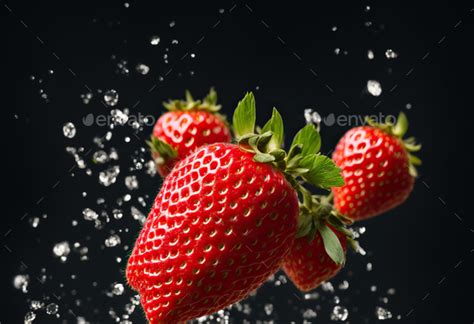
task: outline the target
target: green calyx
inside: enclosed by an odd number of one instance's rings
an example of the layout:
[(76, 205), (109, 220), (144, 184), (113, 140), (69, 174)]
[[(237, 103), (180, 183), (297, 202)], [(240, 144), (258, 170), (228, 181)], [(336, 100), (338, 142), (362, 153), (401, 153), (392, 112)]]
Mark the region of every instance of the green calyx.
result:
[(418, 173), (416, 167), (421, 165), (423, 161), (413, 154), (413, 153), (421, 150), (421, 144), (417, 144), (415, 138), (413, 137), (404, 138), (407, 132), (409, 124), (406, 115), (401, 111), (395, 124), (387, 120), (385, 123), (378, 123), (371, 119), (366, 117), (366, 122), (371, 126), (379, 129), (397, 138), (400, 142), (404, 148), (408, 155), (409, 161), (409, 172), (413, 177), (417, 177)]
[(194, 110), (205, 111), (216, 113), (221, 109), (221, 105), (217, 105), (217, 94), (213, 87), (211, 88), (208, 94), (204, 99), (200, 100), (194, 100), (190, 92), (191, 91), (186, 90), (185, 95), (185, 100), (171, 100), (163, 103), (164, 107), (170, 111), (190, 111)]
[(353, 223), (351, 219), (339, 213), (330, 202), (330, 196), (311, 195), (307, 190), (303, 196), (303, 200), (300, 204), (300, 212), (297, 237), (305, 237), (310, 241), (314, 239), (317, 233), (321, 236), (325, 250), (328, 255), (336, 264), (341, 265), (345, 263), (345, 254), (339, 239), (332, 229), (343, 234), (350, 246), (357, 250), (358, 243), (354, 239), (352, 231), (349, 230), (347, 226)]
[(255, 99), (252, 93), (247, 93), (239, 103), (233, 115), (233, 127), (236, 139), (242, 150), (254, 153), (254, 162), (271, 164), (283, 173), (290, 184), (294, 187), (302, 201), (300, 205), (300, 211), (297, 237), (307, 236), (309, 240), (313, 239), (316, 233), (320, 232), (327, 254), (338, 264), (343, 264), (345, 260), (344, 252), (338, 238), (328, 226), (328, 224), (337, 230), (352, 238), (352, 234), (345, 226), (352, 221), (337, 213), (330, 203), (320, 196), (312, 195), (306, 186), (311, 186), (326, 189), (345, 185), (340, 170), (330, 158), (320, 153), (321, 141), (320, 135), (313, 124), (308, 124), (299, 131), (294, 138), (288, 151), (282, 149), (284, 141), (284, 132), (283, 119), (275, 107), (269, 120), (260, 131), (256, 131), (256, 110)]
[(166, 162), (177, 157), (177, 151), (172, 147), (168, 144), (152, 135), (149, 141), (146, 141), (152, 153), (155, 158), (155, 163), (159, 166), (166, 164)]
[(293, 140), (288, 152), (282, 149), (284, 138), (284, 131), (283, 120), (277, 109), (274, 108), (270, 119), (258, 133), (255, 129), (256, 116), (255, 101), (253, 93), (247, 93), (245, 97), (240, 101), (234, 113), (233, 120), (233, 126), (237, 141), (244, 150), (255, 153), (254, 161), (264, 163), (271, 163), (285, 174), (291, 183), (303, 182), (321, 188), (328, 189), (332, 187), (345, 185), (340, 170), (329, 157), (323, 155), (319, 153), (321, 142), (320, 136), (314, 125), (308, 124), (298, 132)]

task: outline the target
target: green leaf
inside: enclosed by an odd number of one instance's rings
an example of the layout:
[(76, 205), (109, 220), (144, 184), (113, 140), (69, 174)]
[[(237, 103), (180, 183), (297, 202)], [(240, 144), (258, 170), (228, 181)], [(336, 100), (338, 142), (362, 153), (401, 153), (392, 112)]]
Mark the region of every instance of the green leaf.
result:
[(192, 95), (190, 91), (189, 90), (185, 90), (185, 97), (187, 102), (193, 102), (194, 100)]
[(405, 149), (409, 152), (416, 152), (421, 150), (422, 146), (421, 144), (414, 144), (408, 143), (404, 143), (404, 145)]
[(321, 139), (319, 133), (313, 124), (308, 124), (298, 132), (294, 138), (291, 147), (298, 144), (302, 144), (302, 150), (301, 154), (304, 156), (311, 154), (314, 154), (319, 152), (321, 144)]
[(211, 105), (216, 105), (217, 103), (217, 94), (214, 88), (212, 87), (209, 92), (207, 96), (203, 99), (203, 101)]
[(233, 126), (236, 137), (239, 138), (245, 134), (254, 133), (256, 117), (255, 104), (255, 99), (253, 93), (249, 91), (245, 96), (238, 104), (233, 116)]
[(262, 129), (262, 134), (270, 130), (273, 134), (272, 140), (270, 141), (268, 146), (270, 151), (282, 147), (284, 138), (284, 129), (282, 117), (276, 108), (273, 108), (272, 115), (271, 119), (266, 123)]
[(276, 161), (280, 161), (284, 160), (286, 156), (286, 152), (282, 149), (276, 149), (271, 151), (268, 153), (274, 156)]
[(411, 154), (409, 154), (409, 160), (414, 166), (418, 166), (422, 165), (422, 163), (421, 159), (416, 156), (415, 156)]
[(309, 169), (310, 171), (303, 175), (304, 179), (313, 185), (324, 188), (338, 187), (344, 185), (344, 180), (341, 174), (341, 169), (336, 166), (333, 160), (323, 155), (317, 154), (311, 154), (304, 157), (299, 163), (299, 167)]
[(273, 137), (273, 133), (271, 131), (267, 131), (263, 133), (259, 135), (258, 135), (256, 144), (258, 149), (261, 151), (269, 151), (265, 149)]
[(396, 124), (393, 126), (392, 131), (394, 135), (400, 138), (402, 138), (406, 133), (408, 129), (408, 120), (406, 116), (403, 112), (400, 112), (399, 116), (398, 116)]
[(158, 153), (164, 160), (177, 157), (177, 151), (172, 147), (168, 144), (161, 140), (153, 136), (152, 136), (150, 141), (147, 141), (147, 143), (153, 153)]
[(258, 153), (254, 155), (254, 160), (257, 162), (263, 163), (267, 163), (275, 161), (275, 157), (272, 155), (264, 153)]
[(334, 232), (325, 224), (324, 224), (318, 228), (322, 238), (325, 250), (328, 255), (336, 264), (340, 265), (344, 264), (345, 260), (345, 256), (344, 251), (340, 242), (338, 238)]

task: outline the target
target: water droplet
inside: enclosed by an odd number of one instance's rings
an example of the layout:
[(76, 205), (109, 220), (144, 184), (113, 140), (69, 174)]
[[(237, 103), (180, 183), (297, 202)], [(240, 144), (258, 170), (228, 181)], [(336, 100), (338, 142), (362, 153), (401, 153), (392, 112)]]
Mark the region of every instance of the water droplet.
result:
[(306, 309), (303, 313), (303, 318), (308, 319), (312, 319), (317, 317), (317, 313), (314, 310), (310, 309)]
[(318, 292), (311, 292), (313, 293), (308, 293), (304, 294), (304, 299), (307, 300), (313, 300), (318, 299), (320, 295), (319, 294)]
[(125, 290), (123, 284), (119, 283), (114, 283), (112, 287), (112, 293), (115, 295), (121, 295), (123, 294)]
[(338, 305), (333, 308), (330, 318), (334, 321), (344, 321), (348, 318), (349, 314), (348, 310), (344, 307)]
[(42, 301), (36, 300), (32, 300), (30, 303), (30, 309), (33, 310), (38, 310), (44, 307), (44, 303)]
[(341, 50), (340, 48), (335, 48), (334, 51), (335, 54), (338, 55), (340, 54)]
[(381, 95), (382, 91), (382, 89), (381, 85), (378, 81), (374, 80), (368, 80), (367, 83), (367, 90), (371, 95), (376, 96), (376, 97)]
[(375, 313), (378, 320), (384, 320), (392, 318), (392, 313), (388, 310), (384, 308), (380, 307), (376, 307)]
[(385, 53), (386, 58), (389, 59), (394, 59), (398, 57), (398, 54), (394, 51), (391, 49), (387, 49)]
[(128, 62), (129, 61), (125, 60), (121, 59), (117, 64), (117, 68), (115, 72), (118, 74), (124, 75), (127, 76), (129, 75)]
[(129, 8), (130, 6), (131, 5), (127, 2), (125, 2), (124, 5), (125, 8)]
[(315, 111), (312, 109), (309, 108), (304, 110), (304, 116), (307, 124), (314, 124), (316, 125), (318, 129), (322, 119), (320, 115), (317, 111)]
[(122, 210), (118, 209), (114, 209), (112, 212), (113, 216), (115, 219), (119, 219), (123, 218), (123, 214)]
[(220, 10), (219, 8), (219, 13), (222, 14), (225, 12), (225, 9), (221, 8)]
[(321, 287), (323, 291), (326, 291), (334, 293), (333, 292), (335, 291), (333, 286), (331, 282), (326, 282), (322, 283)]
[(369, 60), (373, 60), (375, 56), (373, 51), (372, 50), (368, 50), (367, 55), (367, 56)]
[(115, 183), (116, 179), (120, 172), (120, 168), (117, 164), (116, 166), (112, 166), (107, 169), (104, 171), (100, 172), (99, 177), (99, 183), (107, 187)]
[(29, 220), (29, 224), (32, 226), (30, 227), (37, 228), (40, 222), (40, 218), (38, 217), (31, 217)]
[(370, 291), (372, 292), (376, 292), (377, 290), (377, 286), (373, 285), (370, 287)]
[(125, 125), (125, 124), (128, 120), (128, 115), (118, 109), (112, 109), (110, 113), (112, 117), (112, 121), (114, 124), (115, 125)]
[(372, 263), (369, 262), (368, 264), (367, 262), (366, 269), (368, 272), (372, 271), (373, 267)]
[(140, 63), (136, 65), (135, 69), (137, 72), (138, 73), (144, 75), (148, 74), (150, 70), (150, 67), (142, 63)]
[(98, 213), (93, 210), (89, 208), (85, 208), (82, 213), (85, 220), (92, 221), (98, 219)]
[(66, 138), (73, 138), (76, 134), (76, 130), (75, 126), (72, 122), (68, 122), (63, 125), (63, 133)]
[(57, 313), (59, 309), (59, 307), (58, 305), (54, 303), (51, 303), (46, 306), (46, 313), (49, 315), (53, 315)]
[(176, 23), (174, 22), (176, 21), (172, 21), (169, 23), (169, 27), (172, 28), (174, 27)]
[(29, 282), (29, 275), (23, 274), (18, 274), (20, 275), (16, 275), (13, 280), (13, 285), (16, 289), (20, 290), (24, 293), (27, 293), (28, 290), (27, 290)]
[(25, 314), (24, 320), (25, 324), (29, 324), (33, 322), (36, 318), (36, 314), (35, 313), (30, 311)]
[(267, 316), (270, 316), (272, 314), (273, 310), (273, 304), (265, 304), (264, 306), (264, 310)]
[(120, 244), (121, 242), (121, 240), (119, 236), (115, 234), (114, 234), (105, 240), (105, 246), (108, 247), (114, 247)]
[(347, 290), (349, 287), (349, 282), (346, 280), (344, 280), (344, 281), (340, 283), (338, 287), (340, 291), (341, 290)]
[(53, 254), (57, 257), (62, 257), (66, 258), (69, 254), (71, 250), (70, 249), (69, 243), (66, 241), (62, 241), (64, 242), (60, 242), (54, 245), (53, 250)]
[(405, 107), (406, 107), (407, 110), (410, 110), (412, 108), (412, 104), (411, 103), (407, 103)]
[(108, 161), (109, 160), (109, 156), (108, 155), (105, 151), (101, 150), (95, 152), (94, 153), (92, 157), (93, 162), (97, 164), (102, 164)]
[(142, 224), (145, 222), (146, 218), (146, 216), (139, 210), (136, 207), (132, 206), (131, 207), (131, 214), (134, 219), (138, 221)]
[(91, 100), (93, 98), (93, 94), (89, 92), (90, 93), (81, 94), (80, 96), (84, 104), (88, 104)]
[(138, 188), (138, 181), (136, 176), (134, 175), (130, 176), (125, 177), (125, 183), (126, 187), (130, 190), (133, 190)]
[(180, 42), (176, 39), (173, 39), (171, 42), (172, 45), (176, 45)]
[(154, 35), (152, 36), (151, 36), (150, 40), (150, 44), (154, 46), (158, 45), (160, 42), (160, 37), (155, 35)]
[(108, 106), (114, 106), (118, 103), (119, 97), (119, 95), (117, 91), (113, 89), (110, 89), (105, 92), (103, 97), (105, 102)]
[(334, 26), (330, 29), (334, 32), (337, 31), (338, 27), (337, 29), (337, 26)]
[(196, 54), (194, 53), (192, 53), (190, 54), (191, 58), (195, 58), (196, 56)]
[(396, 291), (394, 288), (390, 288), (387, 290), (387, 294), (391, 295), (395, 295)]

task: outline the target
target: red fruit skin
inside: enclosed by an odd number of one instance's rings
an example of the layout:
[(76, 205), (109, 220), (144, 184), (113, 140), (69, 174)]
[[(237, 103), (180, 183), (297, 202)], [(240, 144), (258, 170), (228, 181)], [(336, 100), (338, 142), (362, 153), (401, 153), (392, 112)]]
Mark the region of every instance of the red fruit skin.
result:
[[(155, 125), (153, 131), (153, 136), (162, 141), (168, 144), (176, 150), (178, 155), (175, 159), (170, 159), (160, 166), (157, 169), (161, 176), (166, 176), (171, 170), (176, 162), (194, 151), (199, 147), (207, 144), (231, 142), (232, 138), (229, 128), (221, 116), (217, 114), (202, 110), (193, 110), (189, 111), (172, 111), (164, 113), (158, 120)], [(152, 157), (156, 159), (159, 155), (155, 152)]]
[[(318, 231), (313, 240), (309, 241), (308, 237), (297, 238), (289, 254), (285, 257), (282, 268), (286, 274), (300, 291), (307, 292), (316, 288), (323, 282), (328, 280), (335, 276), (343, 266), (335, 263), (326, 253), (321, 236)], [(337, 231), (333, 227), (329, 226), (337, 236), (345, 253), (347, 247), (346, 238), (343, 234)]]
[(166, 178), (136, 243), (128, 263), (126, 274), (129, 284), (140, 293), (142, 306), (150, 323), (173, 323), (190, 320), (219, 310), (242, 299), (258, 287), (272, 274), (277, 271), (293, 244), (297, 226), (298, 208), (298, 198), (296, 192), (281, 173), (270, 165), (253, 161), (253, 154), (242, 151), (238, 145), (219, 143), (202, 147), (179, 162)]
[(334, 194), (334, 204), (339, 212), (355, 220), (362, 220), (379, 215), (399, 205), (405, 201), (413, 189), (415, 178), (409, 174), (409, 162), (408, 155), (399, 139), (379, 129), (367, 126), (350, 129), (340, 140), (333, 154), (333, 160), (343, 171), (342, 173), (346, 184), (341, 187), (334, 187), (332, 190)]

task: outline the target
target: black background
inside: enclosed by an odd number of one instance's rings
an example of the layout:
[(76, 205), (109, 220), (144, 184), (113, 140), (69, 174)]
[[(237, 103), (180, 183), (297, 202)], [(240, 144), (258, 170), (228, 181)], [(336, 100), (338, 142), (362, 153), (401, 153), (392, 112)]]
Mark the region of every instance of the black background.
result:
[[(349, 323), (375, 322), (373, 310), (376, 305), (368, 287), (374, 283), (381, 289), (395, 287), (398, 291), (387, 307), (405, 323), (472, 323), (472, 235), (474, 226), (468, 205), (472, 146), (471, 126), (474, 10), (466, 4), (423, 2), (336, 1), (332, 2), (255, 4), (235, 3), (131, 2), (128, 9), (120, 2), (57, 2), (1, 1), (1, 91), (4, 135), (3, 160), (8, 163), (3, 169), (3, 214), (1, 224), (2, 300), (0, 318), (1, 323), (20, 323), (27, 309), (26, 296), (11, 287), (13, 275), (20, 273), (38, 274), (42, 266), (53, 276), (44, 287), (34, 280), (31, 289), (37, 296), (64, 295), (59, 302), (62, 318), (74, 322), (74, 317), (67, 312), (73, 299), (70, 295), (71, 287), (75, 287), (86, 305), (74, 310), (94, 322), (111, 322), (107, 312), (113, 301), (98, 296), (111, 282), (110, 278), (121, 279), (120, 266), (112, 257), (90, 243), (90, 266), (83, 271), (76, 257), (65, 266), (53, 259), (51, 249), (60, 240), (102, 241), (107, 235), (88, 226), (70, 227), (71, 219), (79, 219), (81, 211), (99, 196), (116, 197), (121, 190), (113, 187), (105, 193), (95, 180), (77, 171), (72, 178), (69, 171), (74, 162), (64, 151), (66, 145), (92, 147), (91, 136), (103, 134), (106, 130), (81, 126), (81, 118), (90, 112), (105, 114), (108, 110), (95, 98), (91, 104), (84, 106), (79, 96), (88, 89), (116, 89), (120, 94), (119, 108), (129, 107), (133, 113), (160, 114), (162, 101), (170, 97), (180, 97), (187, 87), (199, 96), (215, 85), (225, 112), (229, 113), (246, 90), (255, 90), (261, 123), (273, 106), (277, 106), (285, 119), (287, 134), (293, 134), (304, 123), (303, 109), (314, 108), (322, 114), (353, 115), (406, 112), (411, 122), (410, 133), (423, 143), (421, 175), (408, 202), (384, 216), (367, 221), (362, 244), (371, 253), (365, 257), (352, 255), (344, 273), (354, 270), (348, 294)], [(295, 288), (264, 287), (261, 302), (272, 301), (277, 309), (276, 322), (303, 321), (295, 315), (299, 300), (287, 301)], [(323, 151), (329, 152), (347, 127), (323, 127)], [(132, 142), (125, 145), (121, 139), (114, 144), (125, 158), (144, 142), (132, 136)], [(384, 90), (380, 97), (372, 97), (363, 91), (368, 78), (379, 80)], [(112, 55), (129, 61), (130, 77), (117, 75)], [(62, 124), (73, 120), (79, 133), (71, 141), (62, 136)], [(159, 180), (144, 181), (140, 191), (149, 193), (149, 203), (159, 188)], [(135, 73), (134, 67), (139, 61), (148, 64), (152, 69), (146, 77)], [(28, 226), (28, 218), (48, 213), (37, 230)], [(129, 221), (130, 234), (125, 243), (131, 244), (138, 228), (136, 222)], [(388, 47), (400, 54), (396, 60), (387, 60), (383, 54)], [(319, 323), (329, 322), (329, 318), (324, 306), (317, 319)], [(157, 47), (149, 45), (149, 37), (155, 34), (162, 38)], [(170, 47), (169, 64), (163, 64), (164, 47)], [(266, 319), (262, 313), (254, 312), (247, 320)], [(49, 97), (48, 103), (39, 96), (38, 89), (45, 89)], [(361, 271), (369, 261), (375, 265), (372, 272)], [(367, 60), (367, 49), (375, 52), (375, 60)], [(30, 80), (31, 75), (44, 80), (42, 85)], [(151, 128), (147, 128), (138, 136), (146, 138)], [(138, 310), (132, 318), (144, 321)], [(71, 272), (79, 275), (75, 282), (69, 278)], [(90, 287), (91, 280), (99, 282), (97, 289)], [(172, 38), (180, 41), (176, 46), (169, 45)], [(348, 52), (335, 55), (335, 47)], [(50, 322), (52, 317), (43, 317), (39, 322)], [(88, 192), (86, 199), (80, 197), (83, 190)], [(58, 178), (62, 183), (52, 189)], [(176, 27), (168, 27), (174, 19)], [(57, 287), (63, 281), (66, 288)]]

